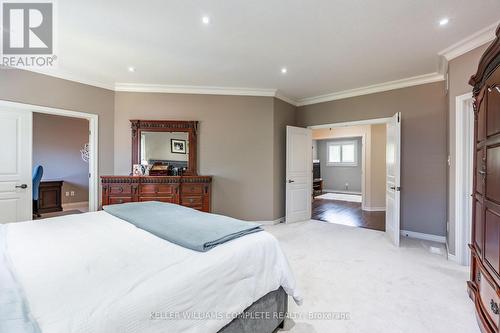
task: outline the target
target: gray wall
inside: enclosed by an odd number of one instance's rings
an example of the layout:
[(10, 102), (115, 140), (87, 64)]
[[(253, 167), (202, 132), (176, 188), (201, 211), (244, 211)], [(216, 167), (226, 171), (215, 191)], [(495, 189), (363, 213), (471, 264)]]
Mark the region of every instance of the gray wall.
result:
[(454, 161), (455, 155), (455, 139), (456, 103), (455, 101), (456, 97), (472, 91), (472, 87), (468, 83), (471, 76), (476, 73), (480, 58), (485, 51), (489, 43), (488, 43), (450, 61), (448, 65), (449, 91), (448, 97), (449, 101), (448, 126), (448, 149), (451, 161), (448, 176), (448, 194), (449, 198), (448, 203), (448, 213), (449, 231), (447, 239), (450, 253), (455, 254), (455, 174), (455, 165)]
[(114, 122), (114, 92), (110, 90), (95, 87), (75, 82), (52, 77), (32, 72), (16, 69), (8, 69), (2, 68), (0, 71), (0, 100), (4, 100), (50, 107), (96, 114), (99, 116), (99, 175), (113, 174), (113, 142), (114, 138), (113, 134)]
[[(63, 180), (63, 193), (62, 202), (64, 203), (88, 201), (88, 193), (89, 177), (88, 179), (89, 166), (87, 162), (83, 161), (80, 151), (89, 138), (88, 134), (89, 124), (87, 120), (83, 119), (64, 117), (38, 113), (33, 113), (33, 166), (42, 165), (44, 169), (43, 180)], [(75, 196), (65, 196), (66, 191), (70, 192), (75, 191)]]
[(273, 151), (273, 113), (274, 101), (272, 97), (229, 96), (147, 93), (116, 92), (115, 99), (114, 175), (129, 174), (131, 170), (131, 138), (130, 119), (199, 120), (198, 155), (198, 172), (203, 175), (214, 175), (212, 192), (213, 196), (212, 206), (213, 212), (249, 220), (272, 220), (274, 216), (274, 188), (273, 172), (274, 168)]
[(446, 126), (447, 100), (444, 81), (378, 93), (311, 105), (299, 107), (297, 111), (297, 124), (303, 126), (362, 120), (392, 116), (398, 111), (402, 112), (402, 157), (401, 182), (402, 186), (401, 201), (401, 227), (405, 230), (444, 236), (446, 232)]
[[(325, 140), (317, 140), (318, 154), (321, 170), (321, 176), (323, 180), (323, 188), (327, 190), (344, 191), (357, 192), (361, 193), (362, 160), (362, 138), (358, 137), (356, 138), (348, 138)], [(358, 166), (331, 166), (327, 165), (327, 144), (330, 142), (344, 142), (347, 141), (355, 141), (357, 144), (357, 150)], [(348, 183), (348, 188), (346, 191), (345, 184)]]

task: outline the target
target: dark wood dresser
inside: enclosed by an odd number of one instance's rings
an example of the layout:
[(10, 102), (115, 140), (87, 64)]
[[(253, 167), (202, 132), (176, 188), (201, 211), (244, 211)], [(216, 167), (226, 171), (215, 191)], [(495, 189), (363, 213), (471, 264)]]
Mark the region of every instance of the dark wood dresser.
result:
[(101, 176), (102, 190), (102, 206), (107, 205), (124, 203), (129, 202), (154, 201), (158, 201), (178, 204), (206, 212), (211, 212), (211, 188), (212, 176)]
[(62, 189), (63, 181), (40, 181), (39, 192), (38, 213), (42, 214), (61, 211), (63, 210), (62, 205)]
[(468, 292), (474, 302), (479, 325), (482, 332), (499, 332), (500, 316), (500, 174), (500, 25), (496, 32), (497, 37), (482, 57), (477, 72), (469, 82), (473, 87), (475, 126), (475, 143), (474, 180), (472, 238), (470, 246), (471, 252), (471, 274), (468, 283)]

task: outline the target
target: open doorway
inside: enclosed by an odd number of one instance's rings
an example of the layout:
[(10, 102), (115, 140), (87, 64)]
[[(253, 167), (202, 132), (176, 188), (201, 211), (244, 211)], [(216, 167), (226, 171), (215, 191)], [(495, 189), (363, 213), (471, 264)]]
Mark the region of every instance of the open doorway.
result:
[(33, 218), (37, 219), (88, 212), (89, 208), (89, 119), (70, 117), (65, 116), (33, 112), (33, 141), (32, 150), (33, 172)]
[(384, 122), (375, 124), (370, 124), (346, 126), (331, 126), (312, 129), (313, 145), (313, 154), (314, 186), (312, 206), (312, 218), (316, 220), (376, 230), (385, 231), (386, 173), (386, 146), (387, 126)]
[[(315, 139), (338, 139), (337, 135), (332, 135), (332, 132), (344, 132), (339, 136), (343, 139), (361, 137), (361, 158), (361, 203), (357, 203), (357, 224), (353, 224), (351, 219), (341, 219), (347, 215), (345, 209), (340, 208), (336, 214), (334, 210), (328, 210), (337, 216), (327, 222), (367, 227), (359, 224), (368, 213), (382, 212), (384, 216), (385, 229), (379, 228), (377, 230), (385, 230), (385, 234), (395, 246), (399, 246), (400, 236), (401, 162), (401, 113), (397, 112), (393, 117), (343, 123), (310, 126), (306, 128), (287, 126), (286, 152), (286, 223), (292, 223), (314, 218), (313, 193), (319, 191), (316, 195), (323, 195), (323, 183), (321, 167), (321, 158), (318, 151), (316, 158), (319, 162), (314, 163), (313, 146), (313, 132), (326, 134), (322, 136), (316, 135)], [(331, 144), (329, 162), (342, 161), (342, 144)], [(353, 147), (346, 144), (345, 160), (352, 163), (355, 155)], [(381, 145), (381, 152), (372, 146), (372, 140), (377, 137), (386, 140), (385, 145)], [(359, 126), (365, 130), (359, 135), (353, 135), (352, 128)], [(385, 175), (375, 173), (375, 166), (384, 165), (380, 169), (385, 170)], [(379, 200), (375, 194), (379, 190), (384, 191), (385, 199)], [(377, 130), (372, 131), (372, 125), (381, 125), (381, 134), (376, 134)], [(353, 193), (335, 193), (341, 195), (349, 196)], [(320, 143), (316, 142), (316, 148)], [(356, 140), (347, 140), (351, 142)]]

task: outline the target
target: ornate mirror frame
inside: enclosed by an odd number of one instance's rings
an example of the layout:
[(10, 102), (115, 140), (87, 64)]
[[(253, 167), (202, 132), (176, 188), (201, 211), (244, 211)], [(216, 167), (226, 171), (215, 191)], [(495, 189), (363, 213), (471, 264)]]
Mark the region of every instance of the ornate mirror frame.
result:
[(186, 121), (164, 120), (130, 120), (131, 124), (132, 144), (132, 164), (131, 171), (134, 164), (140, 164), (141, 134), (142, 131), (169, 132), (184, 132), (188, 133), (189, 147), (189, 153), (188, 168), (184, 175), (191, 176), (197, 175), (197, 133), (198, 121)]

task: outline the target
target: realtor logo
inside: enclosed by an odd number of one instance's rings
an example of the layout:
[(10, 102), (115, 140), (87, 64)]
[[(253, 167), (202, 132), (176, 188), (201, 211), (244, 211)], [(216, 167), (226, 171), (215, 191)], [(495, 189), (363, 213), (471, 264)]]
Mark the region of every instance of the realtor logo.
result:
[[(54, 31), (53, 2), (41, 2), (31, 3), (19, 1), (17, 2), (2, 2), (2, 65), (12, 67), (37, 67), (52, 66), (55, 59), (54, 52)], [(37, 56), (27, 56), (29, 55), (39, 55)]]

